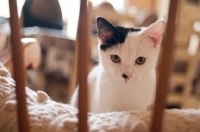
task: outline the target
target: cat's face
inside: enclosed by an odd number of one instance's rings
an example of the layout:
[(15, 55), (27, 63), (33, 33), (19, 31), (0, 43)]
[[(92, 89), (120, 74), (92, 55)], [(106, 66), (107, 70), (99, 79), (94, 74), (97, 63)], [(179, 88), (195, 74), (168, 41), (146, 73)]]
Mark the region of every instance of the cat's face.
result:
[(158, 21), (146, 28), (126, 28), (112, 25), (107, 21), (103, 18), (99, 17), (97, 19), (97, 24), (98, 36), (100, 40), (99, 48), (100, 58), (100, 62), (106, 71), (114, 80), (123, 84), (130, 84), (140, 82), (145, 75), (150, 73), (154, 69), (158, 55), (159, 51), (160, 44), (162, 39), (165, 27), (165, 20)]

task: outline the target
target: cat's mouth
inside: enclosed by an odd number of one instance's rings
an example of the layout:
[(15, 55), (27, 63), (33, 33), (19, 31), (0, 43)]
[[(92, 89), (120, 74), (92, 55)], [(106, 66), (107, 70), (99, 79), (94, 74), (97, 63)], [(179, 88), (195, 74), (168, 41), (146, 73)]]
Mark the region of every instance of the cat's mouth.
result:
[(119, 83), (123, 85), (130, 85), (138, 82), (138, 80), (136, 79), (129, 79), (129, 80), (118, 78), (114, 78), (113, 76), (113, 80), (114, 80)]
[(124, 80), (124, 85), (130, 85), (136, 83), (136, 80)]

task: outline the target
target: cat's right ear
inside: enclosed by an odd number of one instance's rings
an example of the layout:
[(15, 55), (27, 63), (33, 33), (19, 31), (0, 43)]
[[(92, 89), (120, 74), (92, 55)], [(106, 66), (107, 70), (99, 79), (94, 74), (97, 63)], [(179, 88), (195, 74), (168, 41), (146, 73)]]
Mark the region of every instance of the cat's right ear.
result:
[(142, 34), (143, 34), (143, 36), (147, 38), (153, 43), (154, 47), (156, 47), (161, 41), (165, 30), (166, 24), (165, 20), (161, 19), (163, 20), (156, 21), (156, 22), (152, 24), (144, 30)]
[(96, 22), (96, 26), (98, 34), (98, 36), (100, 40), (102, 43), (106, 43), (106, 41), (111, 40), (115, 32), (115, 29), (112, 24), (111, 24), (105, 19), (101, 17), (97, 17)]

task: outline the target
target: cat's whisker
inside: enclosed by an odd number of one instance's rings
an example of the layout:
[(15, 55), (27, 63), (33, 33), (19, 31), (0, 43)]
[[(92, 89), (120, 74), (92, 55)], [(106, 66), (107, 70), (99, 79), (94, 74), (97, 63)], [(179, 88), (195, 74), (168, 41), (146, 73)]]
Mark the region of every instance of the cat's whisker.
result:
[(116, 42), (116, 44), (120, 41), (117, 41), (115, 37), (112, 35), (111, 35)]
[(100, 84), (109, 83), (110, 81), (110, 79), (108, 78), (104, 79), (102, 79), (100, 83)]
[(95, 62), (99, 63), (99, 59), (97, 58), (91, 58), (93, 59), (91, 63), (90, 61), (90, 64), (97, 63)]
[(109, 82), (109, 80), (107, 81), (108, 80), (104, 81), (106, 80), (102, 81), (101, 80), (100, 85), (104, 84), (108, 84)]
[(108, 87), (112, 85), (113, 84), (109, 81), (106, 82), (98, 84), (101, 86), (101, 89), (107, 88)]
[(119, 41), (120, 36), (119, 29), (119, 28), (117, 28), (118, 34), (118, 43)]
[(146, 86), (150, 86), (150, 84), (144, 81), (139, 83), (141, 84), (145, 84)]
[[(139, 83), (139, 85), (142, 95), (143, 93), (144, 98), (148, 93), (147, 89), (144, 89), (149, 87), (151, 86), (147, 84), (146, 86), (143, 86), (143, 84)], [(144, 82), (144, 84), (145, 84), (145, 83)]]
[[(138, 85), (139, 89), (141, 90), (140, 94), (142, 94), (140, 96), (146, 97), (147, 93), (148, 95), (147, 91), (144, 90), (146, 89), (142, 89), (144, 88), (140, 85)], [(139, 100), (142, 105), (143, 103), (143, 101), (145, 100)]]
[[(147, 86), (152, 86), (145, 82), (140, 83), (142, 82), (137, 83), (142, 87), (144, 87), (145, 84), (145, 88)], [(142, 89), (143, 91), (143, 88)], [(144, 88), (144, 90), (145, 90), (145, 89)]]

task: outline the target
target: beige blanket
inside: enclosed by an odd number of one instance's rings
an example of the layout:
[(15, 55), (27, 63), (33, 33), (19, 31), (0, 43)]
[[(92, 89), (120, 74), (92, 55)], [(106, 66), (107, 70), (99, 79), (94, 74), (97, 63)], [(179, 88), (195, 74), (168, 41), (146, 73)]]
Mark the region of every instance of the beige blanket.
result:
[[(30, 122), (30, 126), (31, 132), (60, 132), (77, 131), (77, 114), (78, 110), (66, 104), (59, 103), (52, 100), (50, 98), (45, 92), (41, 91), (36, 92), (26, 87), (27, 101), (29, 118)], [(111, 132), (120, 132), (118, 131), (127, 132), (148, 132), (150, 124), (151, 111), (139, 112), (141, 111), (132, 111), (128, 112), (117, 112), (101, 114), (88, 114), (89, 131), (94, 132), (102, 131)], [(8, 71), (4, 66), (0, 64), (0, 132), (17, 132), (16, 99), (15, 88), (15, 84), (14, 80), (10, 77), (10, 73)], [(200, 132), (200, 110), (166, 110), (165, 112), (163, 128), (163, 132)]]

